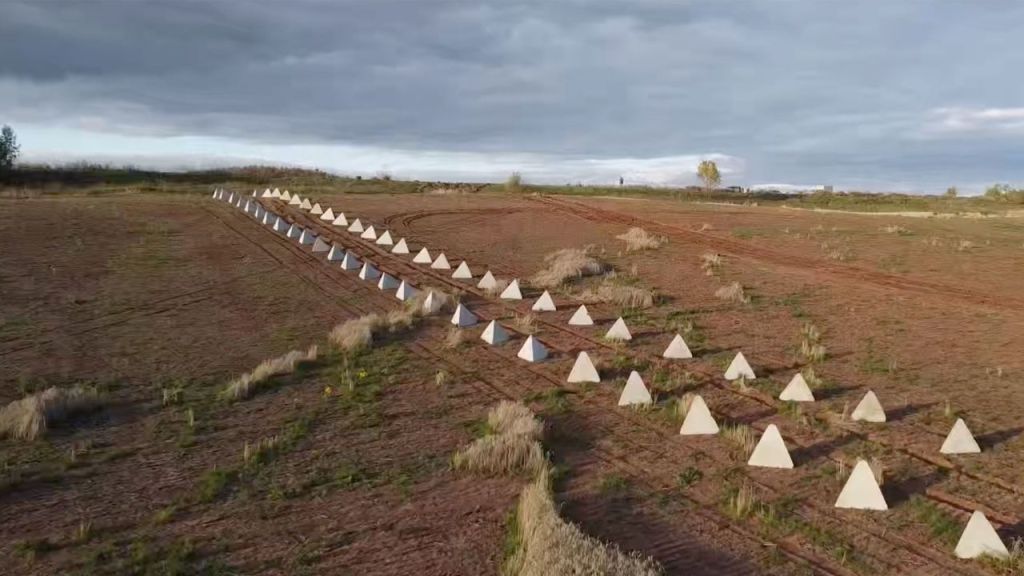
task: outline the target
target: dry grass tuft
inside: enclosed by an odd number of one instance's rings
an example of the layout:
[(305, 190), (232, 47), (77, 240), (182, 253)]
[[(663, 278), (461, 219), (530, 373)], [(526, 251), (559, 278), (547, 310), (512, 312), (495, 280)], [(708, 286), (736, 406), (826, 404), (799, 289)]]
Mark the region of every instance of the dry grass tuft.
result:
[(488, 418), (488, 424), (491, 430), (497, 434), (523, 435), (538, 441), (543, 437), (543, 423), (535, 417), (531, 410), (521, 402), (501, 401), (501, 402), (489, 411)]
[(318, 356), (318, 345), (312, 345), (305, 351), (294, 350), (280, 357), (263, 361), (252, 371), (237, 378), (229, 383), (223, 392), (224, 397), (231, 400), (237, 400), (249, 398), (271, 377), (292, 373), (302, 363), (315, 361)]
[(748, 458), (752, 452), (756, 444), (756, 440), (753, 432), (751, 428), (742, 424), (728, 425), (721, 426), (721, 434), (740, 454), (744, 459)]
[(328, 336), (330, 342), (343, 351), (354, 351), (368, 348), (372, 345), (374, 333), (380, 330), (385, 321), (378, 314), (369, 314), (358, 318), (348, 320), (334, 327)]
[(740, 519), (747, 517), (753, 510), (757, 503), (757, 499), (753, 491), (749, 485), (745, 484), (729, 497), (727, 507), (729, 514), (735, 518)]
[(902, 226), (895, 224), (891, 224), (882, 227), (881, 230), (887, 233), (900, 235), (902, 236), (911, 234), (910, 230)]
[(695, 397), (695, 393), (684, 393), (678, 400), (676, 404), (676, 416), (680, 418), (685, 418)]
[(595, 289), (588, 289), (579, 296), (584, 300), (605, 302), (612, 303), (625, 308), (651, 308), (654, 304), (656, 295), (652, 290), (644, 288), (610, 283), (606, 281)]
[(722, 256), (716, 253), (706, 253), (701, 256), (701, 267), (707, 276), (712, 276), (720, 271), (723, 261)]
[(534, 333), (536, 329), (536, 317), (531, 311), (522, 315), (515, 314), (514, 324), (519, 331), (528, 334)]
[(820, 332), (814, 324), (808, 322), (804, 324), (801, 330), (802, 341), (801, 342), (801, 353), (807, 361), (812, 363), (824, 360), (827, 354), (827, 350), (825, 346), (820, 343)]
[(720, 299), (741, 304), (746, 304), (750, 302), (750, 298), (745, 292), (743, 286), (738, 282), (735, 281), (728, 285), (722, 287), (715, 291), (715, 296)]
[(599, 274), (604, 270), (603, 264), (589, 254), (594, 249), (589, 246), (583, 249), (575, 248), (560, 249), (545, 256), (546, 268), (540, 271), (532, 277), (531, 282), (535, 286), (547, 289), (556, 288), (569, 281), (586, 276), (591, 276)]
[(456, 327), (452, 326), (448, 330), (445, 338), (444, 347), (448, 349), (457, 349), (465, 343), (464, 335), (464, 331)]
[(405, 313), (412, 318), (428, 315), (424, 309), (424, 303), (429, 294), (433, 291), (435, 301), (439, 303), (439, 306), (434, 313), (447, 312), (452, 312), (457, 301), (456, 298), (437, 288), (423, 287), (416, 295), (416, 296), (405, 303)]
[(644, 229), (638, 227), (634, 227), (629, 229), (626, 233), (616, 236), (617, 239), (623, 240), (626, 244), (626, 250), (628, 252), (660, 248), (663, 244), (667, 243), (667, 238), (660, 236), (655, 236), (650, 234)]
[(484, 290), (487, 295), (491, 297), (497, 297), (507, 288), (511, 281), (504, 279), (496, 279), (493, 287), (488, 288)]
[(546, 460), (539, 441), (543, 435), (543, 425), (523, 403), (503, 401), (489, 411), (488, 422), (491, 433), (474, 441), (471, 445), (456, 453), (452, 459), (452, 465), (457, 470), (463, 470), (490, 475), (512, 475), (526, 472), (530, 475), (539, 474), (546, 467)]
[(49, 427), (73, 415), (91, 410), (99, 405), (99, 396), (95, 388), (86, 386), (77, 385), (71, 388), (63, 388), (51, 387), (43, 391), (12, 402), (0, 410), (0, 437), (10, 437), (23, 440), (33, 440), (45, 434)]

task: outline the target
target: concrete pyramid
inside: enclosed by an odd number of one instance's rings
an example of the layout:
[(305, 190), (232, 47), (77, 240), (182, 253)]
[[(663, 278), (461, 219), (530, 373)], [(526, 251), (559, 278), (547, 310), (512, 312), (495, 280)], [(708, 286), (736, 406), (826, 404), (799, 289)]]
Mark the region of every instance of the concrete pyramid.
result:
[(886, 415), (883, 408), (874, 392), (869, 390), (855, 408), (851, 415), (851, 419), (855, 421), (863, 421), (879, 423), (886, 421)]
[(724, 376), (726, 380), (732, 381), (742, 378), (749, 380), (755, 380), (756, 376), (752, 368), (746, 359), (742, 352), (738, 352), (727, 369)]
[(326, 252), (330, 250), (330, 245), (321, 237), (317, 237), (314, 243), (312, 248), (312, 252), (317, 253), (322, 252)]
[(414, 298), (418, 292), (412, 285), (403, 280), (402, 280), (396, 292), (396, 296), (399, 300), (404, 301)]
[(621, 394), (618, 402), (618, 406), (636, 405), (647, 405), (652, 404), (653, 400), (641, 377), (636, 371), (632, 371)]
[(274, 221), (273, 230), (276, 232), (285, 233), (289, 230), (288, 225), (284, 219), (278, 216), (275, 222)]
[(323, 220), (332, 222), (335, 220), (336, 216), (333, 211), (332, 207), (328, 207), (320, 216), (320, 219)]
[(496, 286), (497, 282), (493, 274), (488, 270), (487, 270), (479, 282), (478, 281), (477, 287), (485, 290), (494, 288)]
[(609, 330), (605, 333), (605, 338), (611, 340), (628, 341), (632, 339), (631, 334), (622, 317), (619, 317)]
[(264, 209), (261, 205), (257, 205), (254, 212), (254, 216), (257, 220), (261, 220), (263, 217), (266, 211)]
[(793, 463), (780, 432), (775, 424), (769, 424), (754, 449), (748, 461), (748, 465), (753, 466), (774, 468), (793, 469)]
[(339, 213), (333, 221), (332, 224), (336, 226), (342, 226), (346, 227), (350, 224), (347, 219), (343, 213)]
[(437, 296), (435, 292), (431, 290), (424, 299), (422, 310), (424, 314), (430, 315), (439, 312), (442, 306), (442, 302), (441, 298)]
[(263, 198), (271, 198), (274, 196), (269, 188), (265, 189), (261, 196)]
[(691, 352), (681, 335), (676, 334), (663, 353), (663, 358), (674, 359), (690, 359), (693, 357)]
[(451, 319), (451, 323), (460, 328), (467, 327), (475, 325), (478, 321), (477, 317), (459, 302)]
[(393, 245), (393, 241), (390, 232), (386, 230), (378, 237), (375, 243), (378, 245), (389, 246)]
[(571, 317), (568, 322), (569, 325), (578, 326), (592, 326), (594, 323), (585, 305), (580, 305)]
[(345, 250), (341, 246), (337, 244), (333, 244), (327, 256), (327, 261), (339, 261), (343, 260), (345, 254)]
[(548, 352), (542, 343), (534, 336), (530, 334), (518, 352), (518, 357), (529, 362), (540, 362), (547, 358)]
[(855, 465), (835, 504), (836, 508), (862, 509), (873, 510), (888, 510), (887, 504), (870, 466), (866, 461), (861, 459)]
[(719, 428), (707, 405), (701, 396), (695, 395), (691, 402), (683, 423), (680, 429), (680, 435), (713, 435), (719, 433)]
[(316, 203), (311, 207), (310, 212), (311, 214), (316, 215), (322, 216), (324, 212), (323, 209), (319, 203)]
[(381, 273), (371, 262), (365, 261), (358, 275), (361, 280), (370, 281), (375, 281), (380, 277)]
[(231, 192), (229, 196), (227, 201), (232, 204), (236, 203), (235, 202), (235, 196), (234, 192)]
[(381, 276), (377, 286), (381, 290), (385, 290), (396, 289), (399, 285), (399, 281), (395, 278), (385, 272)]
[(246, 198), (243, 209), (247, 214), (253, 212), (254, 208), (252, 201)]
[(302, 199), (301, 203), (299, 205), (301, 209), (305, 210), (310, 211), (313, 207), (308, 198), (304, 198), (306, 199)]
[(600, 376), (597, 370), (586, 351), (580, 351), (567, 379), (569, 383), (589, 382), (598, 383), (601, 381)]
[(549, 292), (545, 290), (542, 295), (538, 298), (532, 306), (530, 310), (537, 311), (556, 311), (556, 306)]
[(360, 238), (371, 240), (376, 240), (377, 236), (374, 226), (370, 224), (363, 232), (360, 236)]
[(451, 267), (444, 253), (442, 252), (437, 256), (429, 268), (434, 269), (442, 269), (446, 270), (451, 269)]
[(280, 198), (285, 201), (289, 201), (290, 203), (291, 197), (290, 193), (286, 190), (278, 196)]
[(218, 198), (219, 190), (220, 189), (215, 189), (212, 193), (211, 198), (216, 199)]
[(268, 225), (273, 226), (277, 219), (277, 216), (272, 213), (268, 211), (264, 211), (263, 217), (262, 217), (261, 221), (264, 225)]
[(941, 447), (940, 452), (944, 454), (956, 454), (981, 453), (980, 447), (962, 418), (958, 418), (946, 438)]
[[(239, 194), (236, 200), (235, 205), (237, 208), (242, 209), (246, 206), (243, 202), (243, 198), (241, 194)], [(248, 200), (245, 201), (248, 202)]]
[(428, 249), (424, 246), (415, 256), (412, 261), (413, 263), (422, 264), (431, 264), (433, 260), (429, 253)]
[(401, 238), (394, 246), (391, 251), (394, 254), (409, 254), (410, 252), (407, 244), (404, 238)]
[(356, 256), (349, 252), (346, 252), (341, 263), (341, 268), (344, 270), (353, 270), (361, 268), (361, 262)]
[(271, 193), (272, 198), (281, 198), (282, 195), (279, 189), (275, 188)]
[(466, 261), (463, 261), (456, 269), (452, 274), (452, 278), (457, 279), (472, 279), (473, 275), (471, 270)]
[(786, 387), (780, 392), (779, 399), (784, 401), (805, 402), (814, 402), (815, 398), (805, 379), (801, 373), (797, 372), (792, 378)]
[(298, 225), (293, 223), (289, 229), (286, 235), (289, 238), (296, 239), (300, 237), (303, 231)]
[(500, 294), (500, 299), (518, 300), (522, 300), (522, 295), (519, 286), (518, 279), (514, 279)]
[(1009, 556), (1008, 550), (987, 518), (981, 511), (974, 511), (971, 516), (961, 536), (955, 549), (955, 555), (962, 559), (971, 559), (985, 555), (989, 555), (999, 558), (1005, 558)]
[(360, 220), (357, 218), (348, 226), (348, 231), (352, 233), (361, 233), (365, 230)]
[(291, 198), (288, 202), (289, 205), (293, 205), (301, 207), (303, 200), (298, 194), (294, 194), (296, 195), (291, 196)]
[(305, 229), (300, 236), (299, 241), (300, 245), (310, 245), (315, 243), (316, 239), (318, 239), (317, 235), (310, 230)]
[(493, 319), (482, 332), (481, 339), (489, 344), (494, 345), (500, 344), (506, 342), (509, 338), (508, 332), (499, 324)]
[(251, 195), (251, 197), (256, 198), (258, 195), (258, 191), (255, 189), (254, 189)]

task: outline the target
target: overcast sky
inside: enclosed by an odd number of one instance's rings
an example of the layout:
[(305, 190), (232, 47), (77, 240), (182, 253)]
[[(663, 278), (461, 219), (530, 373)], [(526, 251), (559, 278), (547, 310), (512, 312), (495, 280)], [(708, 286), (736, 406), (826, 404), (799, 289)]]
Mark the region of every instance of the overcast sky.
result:
[(350, 174), (388, 173), (407, 178), (501, 180), (516, 169), (530, 182), (586, 182), (691, 183), (700, 158), (716, 159), (728, 184), (829, 184), (852, 189), (941, 191), (951, 184), (975, 190), (994, 182), (1024, 183), (1024, 1), (916, 0), (706, 0), (271, 1), (247, 0), (3, 0), (0, 4), (0, 122), (15, 127), (27, 160), (50, 161), (85, 159), (168, 167), (202, 166), (257, 161), (307, 165)]

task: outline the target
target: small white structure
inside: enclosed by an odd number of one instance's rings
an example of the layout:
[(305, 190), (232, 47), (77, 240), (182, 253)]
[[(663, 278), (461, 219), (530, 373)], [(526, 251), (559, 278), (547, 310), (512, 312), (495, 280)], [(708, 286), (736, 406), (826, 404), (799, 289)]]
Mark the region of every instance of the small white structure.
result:
[(254, 199), (255, 198), (258, 196), (258, 191), (255, 189), (254, 189), (251, 195)]
[(409, 254), (410, 252), (407, 244), (404, 238), (401, 238), (394, 246), (391, 251), (391, 253), (396, 254)]
[(797, 372), (779, 395), (779, 399), (784, 401), (803, 402), (814, 402), (815, 398), (802, 373)]
[(422, 309), (425, 314), (429, 315), (437, 313), (442, 307), (442, 300), (432, 289), (424, 299)]
[(349, 223), (347, 219), (343, 213), (339, 213), (333, 221), (332, 224), (335, 226), (348, 227)]
[(478, 320), (476, 316), (466, 308), (463, 304), (459, 303), (451, 319), (452, 324), (460, 328), (472, 326), (476, 324)]
[(594, 323), (585, 305), (580, 305), (570, 318), (567, 324), (574, 326), (592, 326)]
[(288, 205), (292, 205), (299, 206), (301, 209), (301, 205), (303, 201), (299, 195), (295, 194), (296, 195), (292, 195), (290, 200), (288, 201)]
[(545, 290), (542, 295), (538, 298), (532, 306), (530, 310), (537, 311), (556, 311), (557, 309), (555, 304), (549, 292)]
[(277, 219), (276, 215), (268, 211), (265, 211), (263, 217), (261, 221), (265, 225), (273, 226)]
[(251, 200), (247, 199), (246, 199), (244, 204), (243, 207), (243, 211), (248, 214), (249, 212), (250, 214), (253, 209), (253, 208)]
[(370, 224), (363, 232), (360, 236), (360, 238), (370, 240), (376, 240), (377, 236), (374, 226)]
[(958, 418), (952, 427), (941, 447), (940, 452), (944, 454), (959, 454), (980, 453), (981, 449), (973, 435), (962, 418)]
[(303, 229), (296, 224), (293, 223), (287, 232), (286, 236), (291, 239), (296, 239), (300, 237), (303, 231)]
[(748, 461), (748, 465), (752, 466), (787, 469), (793, 469), (793, 462), (779, 430), (775, 424), (769, 424), (754, 449)]
[(385, 230), (377, 239), (375, 243), (378, 245), (387, 246), (392, 246), (393, 244), (392, 237), (389, 230)]
[(336, 219), (336, 215), (334, 213), (332, 208), (328, 207), (320, 216), (320, 219), (325, 221), (332, 222)]
[(636, 371), (632, 371), (621, 394), (618, 402), (618, 406), (638, 405), (647, 405), (652, 404), (653, 400), (641, 377)]
[(340, 265), (341, 269), (347, 271), (351, 270), (355, 270), (361, 268), (361, 262), (354, 254), (350, 252), (346, 252)]
[(446, 270), (451, 269), (451, 267), (444, 253), (442, 251), (436, 258), (433, 262), (430, 267), (432, 269), (442, 269)]
[(508, 332), (499, 324), (494, 319), (487, 325), (480, 338), (492, 346), (506, 342), (509, 338)]
[(455, 270), (452, 275), (452, 278), (457, 279), (472, 279), (473, 275), (471, 270), (466, 261), (462, 261), (462, 262)]
[(605, 338), (609, 340), (622, 341), (630, 341), (632, 338), (631, 334), (622, 317), (619, 317), (609, 330), (605, 333)]
[(289, 229), (288, 225), (284, 219), (280, 217), (277, 217), (273, 225), (273, 231), (281, 233), (286, 233)]
[(262, 220), (267, 211), (260, 205), (258, 203), (254, 212), (254, 217), (258, 220)]
[(727, 369), (724, 376), (726, 380), (732, 381), (742, 378), (746, 380), (755, 380), (756, 376), (752, 368), (746, 359), (742, 352), (738, 352)]
[(539, 340), (534, 335), (529, 335), (517, 354), (518, 357), (529, 362), (540, 362), (547, 358), (548, 354), (547, 350)]
[(311, 207), (310, 212), (313, 215), (323, 216), (324, 211), (320, 204), (316, 203)]
[(682, 337), (677, 333), (671, 341), (663, 353), (663, 357), (669, 359), (692, 359), (693, 357), (689, 348)]
[(235, 195), (232, 191), (228, 197), (228, 203), (233, 204), (235, 203)]
[(423, 247), (414, 257), (412, 261), (413, 263), (422, 264), (431, 264), (433, 261), (427, 248)]
[(601, 381), (600, 376), (597, 370), (586, 351), (580, 351), (567, 379), (569, 383), (589, 382), (598, 383)]
[(310, 211), (313, 207), (308, 198), (304, 198), (299, 205), (302, 210)]
[(835, 504), (836, 508), (876, 510), (888, 510), (887, 504), (870, 466), (865, 460), (860, 459), (854, 467)]
[(955, 555), (962, 559), (971, 559), (986, 555), (990, 555), (999, 558), (1005, 558), (1009, 556), (1009, 551), (985, 515), (980, 511), (974, 511), (971, 516), (961, 536), (955, 549)]
[(299, 245), (309, 245), (314, 244), (317, 239), (318, 239), (317, 235), (310, 230), (304, 229), (299, 239)]
[(312, 248), (312, 252), (316, 253), (329, 251), (331, 247), (322, 237), (317, 237), (314, 243)]
[(493, 289), (497, 284), (496, 279), (490, 270), (487, 270), (478, 283), (477, 286), (480, 289), (486, 290)]
[(886, 422), (886, 415), (883, 408), (874, 392), (869, 390), (855, 408), (851, 415), (851, 419), (855, 421), (862, 421), (878, 423)]
[(351, 233), (361, 233), (365, 230), (360, 220), (357, 217), (349, 226), (347, 230)]
[(396, 289), (399, 285), (399, 281), (394, 277), (385, 272), (381, 276), (377, 286), (381, 290), (387, 290)]
[(345, 255), (345, 250), (340, 245), (336, 244), (332, 244), (327, 256), (327, 261), (342, 261)]
[(719, 433), (719, 428), (706, 403), (700, 395), (694, 395), (691, 402), (683, 423), (680, 429), (680, 435), (713, 435)]
[(280, 198), (285, 201), (290, 202), (291, 198), (291, 196), (288, 190), (286, 190), (278, 196)]
[(412, 285), (403, 280), (402, 280), (396, 292), (396, 298), (402, 301), (406, 301), (416, 297), (418, 292)]
[(273, 194), (269, 188), (268, 188), (263, 191), (261, 198), (270, 198), (274, 197)]
[(514, 279), (500, 294), (500, 299), (517, 300), (522, 300), (522, 294), (519, 286), (518, 279)]
[(373, 264), (368, 261), (365, 261), (358, 275), (361, 280), (368, 281), (375, 281), (380, 277), (381, 273)]
[(280, 198), (283, 196), (278, 188), (276, 188), (272, 191), (271, 196), (274, 198)]

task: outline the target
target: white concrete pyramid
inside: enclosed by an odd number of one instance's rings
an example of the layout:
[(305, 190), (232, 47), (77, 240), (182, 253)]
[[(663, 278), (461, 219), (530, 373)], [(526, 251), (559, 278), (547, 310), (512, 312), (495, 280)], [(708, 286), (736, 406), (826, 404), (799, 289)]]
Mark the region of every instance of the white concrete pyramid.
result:
[(497, 283), (496, 279), (491, 271), (487, 270), (479, 282), (478, 281), (477, 287), (481, 289), (491, 289), (495, 287)]
[(278, 188), (276, 188), (271, 192), (271, 196), (275, 198), (281, 198), (282, 194)]
[(516, 356), (529, 362), (540, 362), (547, 358), (548, 352), (542, 343), (532, 335), (529, 335)]
[(955, 549), (955, 555), (962, 559), (971, 559), (986, 555), (990, 555), (999, 558), (1005, 558), (1009, 556), (1009, 551), (985, 515), (980, 511), (974, 511), (971, 516), (961, 536)]
[(286, 233), (289, 229), (288, 225), (284, 219), (280, 217), (277, 217), (274, 223), (273, 228), (274, 231), (282, 233)]
[(589, 382), (598, 383), (601, 381), (600, 376), (597, 370), (586, 351), (580, 351), (567, 379), (569, 383)]
[(399, 285), (399, 281), (395, 278), (385, 272), (381, 276), (377, 286), (381, 290), (388, 290), (397, 288)]
[(291, 196), (291, 198), (288, 202), (289, 205), (293, 205), (301, 207), (303, 201), (299, 195), (295, 194), (295, 195)]
[(394, 254), (409, 254), (410, 252), (407, 244), (404, 238), (401, 238), (394, 246), (391, 251)]
[(500, 294), (500, 299), (518, 300), (522, 300), (522, 294), (519, 287), (518, 279), (514, 279)]
[(663, 358), (674, 359), (690, 359), (693, 357), (691, 352), (681, 335), (676, 334), (663, 353)]
[(500, 344), (506, 342), (509, 338), (508, 332), (499, 324), (494, 319), (487, 325), (480, 338), (489, 344), (494, 345)]
[(756, 376), (752, 368), (746, 359), (742, 352), (738, 352), (727, 369), (724, 375), (725, 379), (730, 381), (742, 378), (749, 380), (755, 380)]
[(691, 402), (683, 423), (680, 429), (680, 435), (713, 435), (719, 433), (719, 428), (707, 405), (701, 396), (694, 395)]
[(253, 212), (254, 208), (252, 201), (246, 198), (243, 209), (247, 214)]
[(381, 273), (371, 262), (365, 261), (358, 275), (359, 278), (366, 281), (373, 281), (378, 279)]
[(569, 325), (578, 326), (592, 326), (594, 323), (585, 305), (580, 305), (571, 317), (568, 322)]
[(779, 399), (784, 401), (805, 402), (814, 402), (815, 398), (802, 373), (797, 372), (792, 378), (786, 387), (780, 392)]
[(261, 220), (266, 212), (261, 205), (257, 204), (253, 214), (254, 216), (257, 220)]
[(346, 227), (350, 224), (347, 219), (343, 213), (339, 213), (333, 221), (332, 224), (336, 226), (341, 226)]
[(310, 230), (304, 229), (299, 239), (299, 243), (302, 245), (310, 245), (315, 243), (316, 239), (318, 239), (317, 235)]
[(793, 463), (780, 432), (775, 424), (769, 424), (754, 449), (748, 461), (748, 465), (762, 467), (792, 469)]
[(377, 239), (375, 243), (378, 245), (387, 246), (391, 246), (393, 243), (392, 237), (389, 231), (385, 230)]
[(276, 215), (268, 211), (264, 211), (263, 218), (262, 216), (261, 222), (265, 225), (273, 226), (274, 223), (276, 223), (277, 217)]
[(228, 202), (232, 204), (236, 203), (235, 202), (235, 196), (234, 192), (231, 192), (228, 198)]
[(310, 211), (313, 207), (308, 198), (304, 199), (303, 198), (300, 204), (299, 203), (300, 209)]
[(886, 421), (886, 415), (883, 408), (874, 392), (869, 390), (855, 408), (851, 415), (851, 419), (855, 421), (862, 421), (880, 423)]
[(940, 452), (944, 454), (956, 454), (981, 453), (980, 447), (962, 418), (958, 418), (951, 429), (941, 447)]
[(869, 464), (864, 460), (858, 460), (835, 503), (835, 508), (842, 508), (876, 510), (887, 510), (888, 506)]
[(361, 268), (361, 262), (356, 256), (349, 252), (346, 252), (341, 263), (341, 268), (344, 270), (355, 270)]
[(320, 216), (321, 220), (333, 222), (335, 220), (336, 216), (333, 211), (332, 207), (328, 207)]
[(288, 190), (286, 190), (278, 196), (280, 198), (285, 201), (289, 201), (290, 203), (291, 197), (291, 196)]
[(605, 333), (605, 338), (611, 340), (628, 341), (632, 339), (631, 334), (622, 317), (619, 317), (609, 330)]
[[(244, 208), (245, 204), (243, 204), (243, 195), (239, 194), (236, 200), (235, 205), (237, 208), (242, 209)], [(245, 201), (248, 202), (248, 200)]]
[(310, 213), (314, 215), (318, 215), (322, 216), (324, 212), (323, 209), (319, 203), (315, 203), (310, 209)]
[(463, 261), (455, 270), (452, 275), (452, 278), (457, 279), (472, 279), (473, 275), (471, 270), (466, 261)]
[(618, 406), (636, 405), (647, 405), (652, 404), (653, 400), (641, 377), (636, 371), (632, 371), (621, 394), (618, 402)]
[(412, 261), (413, 263), (422, 264), (431, 264), (433, 260), (429, 253), (428, 249), (424, 246), (415, 256)]
[(223, 200), (223, 190), (218, 188), (219, 189), (215, 189), (212, 195), (212, 198), (218, 200)]
[(337, 244), (333, 244), (327, 256), (327, 261), (339, 261), (343, 260), (345, 254), (345, 250), (341, 246)]
[(365, 230), (360, 220), (357, 218), (350, 224), (347, 230), (352, 233), (361, 233)]
[(219, 190), (220, 189), (215, 189), (212, 193), (211, 198), (216, 199), (218, 198)]
[(377, 236), (374, 226), (370, 224), (363, 232), (360, 236), (360, 238), (365, 239), (372, 240), (376, 240)]
[(460, 328), (472, 326), (476, 324), (478, 320), (476, 316), (460, 303), (459, 302), (451, 319), (451, 323)]
[(293, 223), (289, 229), (286, 235), (289, 238), (295, 239), (300, 237), (303, 231), (298, 225)]
[(258, 191), (255, 189), (254, 189), (251, 195), (251, 197), (256, 198), (258, 195)]
[(532, 306), (530, 310), (537, 311), (556, 311), (556, 306), (549, 292), (545, 290)]
[(330, 250), (330, 245), (321, 237), (317, 237), (314, 243), (312, 248), (312, 252), (317, 253), (322, 252), (326, 252)]
[(444, 253), (442, 252), (437, 256), (429, 268), (434, 269), (442, 269), (446, 270), (451, 269), (451, 267)]
[(272, 198), (273, 194), (269, 188), (264, 190), (261, 197), (264, 198)]
[(437, 296), (433, 290), (430, 290), (424, 300), (422, 309), (423, 313), (429, 315), (437, 313), (441, 309), (442, 305), (441, 298)]
[(404, 301), (414, 298), (418, 292), (412, 285), (403, 280), (402, 280), (396, 292), (396, 296), (399, 300)]

